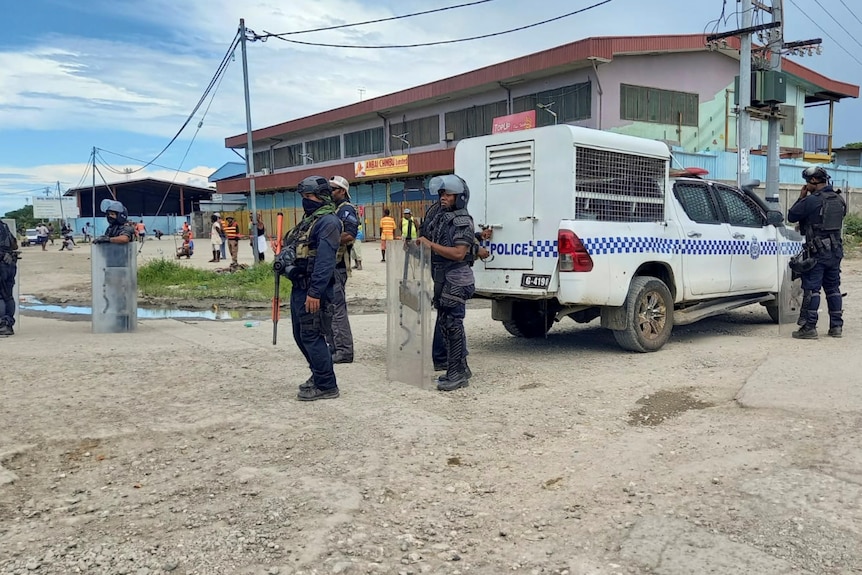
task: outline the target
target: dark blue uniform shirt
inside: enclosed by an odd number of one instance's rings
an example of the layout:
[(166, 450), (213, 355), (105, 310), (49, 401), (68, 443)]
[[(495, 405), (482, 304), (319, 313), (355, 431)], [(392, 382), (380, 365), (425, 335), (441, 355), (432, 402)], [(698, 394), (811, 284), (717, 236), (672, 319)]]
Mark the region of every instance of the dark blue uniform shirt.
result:
[(318, 299), (327, 292), (333, 281), (336, 262), (335, 258), (340, 242), (342, 227), (341, 220), (334, 214), (328, 214), (321, 217), (314, 225), (309, 236), (309, 249), (317, 251), (312, 270), (310, 270), (310, 277), (308, 295)]

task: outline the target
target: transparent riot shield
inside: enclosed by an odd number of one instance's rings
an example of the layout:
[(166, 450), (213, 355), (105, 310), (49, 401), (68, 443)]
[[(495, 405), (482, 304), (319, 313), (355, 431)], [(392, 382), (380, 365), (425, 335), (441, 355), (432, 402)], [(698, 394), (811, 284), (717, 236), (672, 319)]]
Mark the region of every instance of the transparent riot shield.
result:
[(430, 266), (430, 251), (412, 243), (408, 246), (404, 241), (387, 241), (387, 374), (388, 380), (430, 389), (434, 387), (431, 351), (435, 318), (432, 307), (433, 287)]
[(91, 260), (92, 300), (92, 333), (119, 333), (135, 331), (137, 323), (137, 287), (136, 244), (132, 242), (127, 244), (105, 243), (92, 245)]
[(775, 303), (768, 307), (771, 318), (778, 323), (779, 336), (789, 336), (794, 330), (798, 329), (800, 315), (803, 305), (803, 293), (801, 287), (801, 280), (790, 266), (791, 259), (802, 251), (804, 237), (792, 228), (783, 226), (776, 226), (777, 266), (777, 280), (778, 290)]

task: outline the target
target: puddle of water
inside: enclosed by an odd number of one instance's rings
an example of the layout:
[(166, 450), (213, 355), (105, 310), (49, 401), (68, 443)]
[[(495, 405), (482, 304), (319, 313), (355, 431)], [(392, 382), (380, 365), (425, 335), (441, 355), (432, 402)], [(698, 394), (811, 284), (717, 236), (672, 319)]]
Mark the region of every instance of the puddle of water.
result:
[[(138, 307), (136, 316), (140, 319), (164, 319), (173, 318), (221, 320), (254, 319), (259, 320), (270, 318), (269, 310), (189, 310), (173, 308), (156, 308)], [(31, 296), (21, 296), (19, 307), (23, 310), (74, 315), (92, 315), (92, 308), (88, 306), (77, 306), (45, 304)]]
[(634, 426), (656, 426), (671, 418), (675, 417), (689, 410), (700, 410), (712, 407), (714, 404), (696, 399), (691, 394), (689, 390), (660, 390), (648, 396), (642, 397), (635, 402), (642, 407), (629, 412), (628, 424)]

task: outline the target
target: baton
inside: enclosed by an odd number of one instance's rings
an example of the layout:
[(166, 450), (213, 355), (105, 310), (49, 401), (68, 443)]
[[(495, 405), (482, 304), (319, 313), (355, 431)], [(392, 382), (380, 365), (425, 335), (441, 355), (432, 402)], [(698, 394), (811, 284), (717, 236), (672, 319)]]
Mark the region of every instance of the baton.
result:
[[(275, 290), (272, 302), (272, 311), (273, 331), (272, 344), (277, 345), (277, 329), (280, 312), (280, 278), (281, 274), (279, 270), (275, 270)], [(280, 211), (277, 215), (277, 239), (275, 247), (276, 258), (280, 252), (282, 239), (283, 223), (283, 215)]]

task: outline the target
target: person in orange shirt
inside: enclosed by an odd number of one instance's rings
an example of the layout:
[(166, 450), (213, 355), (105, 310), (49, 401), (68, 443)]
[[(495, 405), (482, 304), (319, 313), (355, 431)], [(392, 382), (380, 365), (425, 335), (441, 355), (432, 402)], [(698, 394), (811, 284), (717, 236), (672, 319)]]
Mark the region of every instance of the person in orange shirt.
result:
[(396, 224), (394, 218), (390, 217), (390, 209), (384, 209), (383, 214), (384, 214), (380, 221), (381, 250), (382, 256), (382, 262), (385, 262), (386, 248), (386, 240), (395, 240)]
[(135, 224), (135, 230), (137, 237), (140, 242), (144, 242), (146, 234), (146, 228), (143, 219)]

